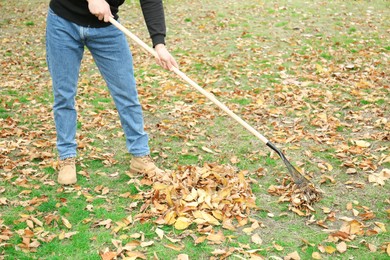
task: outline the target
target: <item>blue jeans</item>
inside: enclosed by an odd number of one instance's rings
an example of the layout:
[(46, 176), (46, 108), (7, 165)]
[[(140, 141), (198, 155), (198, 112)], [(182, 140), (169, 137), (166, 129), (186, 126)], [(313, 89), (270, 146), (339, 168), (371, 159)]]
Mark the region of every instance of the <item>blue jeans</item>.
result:
[(57, 149), (61, 160), (71, 157), (75, 157), (77, 148), (76, 139), (77, 113), (75, 107), (75, 97), (77, 92), (78, 76), (85, 46), (90, 50), (95, 62), (107, 85), (115, 103), (126, 139), (126, 145), (129, 152), (134, 156), (144, 156), (149, 154), (148, 136), (144, 129), (142, 110), (138, 97), (133, 69), (133, 61), (126, 37), (122, 32), (112, 25), (104, 28), (92, 28), (80, 26), (58, 16), (50, 8), (47, 16), (46, 39), (46, 46), (47, 62), (52, 79), (54, 98), (53, 106), (57, 137)]

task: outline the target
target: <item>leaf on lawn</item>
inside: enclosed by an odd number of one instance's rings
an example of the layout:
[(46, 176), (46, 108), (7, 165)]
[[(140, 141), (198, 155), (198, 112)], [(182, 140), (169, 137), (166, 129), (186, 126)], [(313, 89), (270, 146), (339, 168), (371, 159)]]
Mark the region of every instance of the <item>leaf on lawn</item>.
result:
[(0, 205), (7, 205), (8, 203), (8, 202), (7, 198), (3, 197), (1, 198), (0, 199)]
[(367, 148), (370, 147), (371, 144), (369, 142), (361, 140), (355, 140), (354, 143), (358, 146), (363, 148)]
[(299, 252), (295, 251), (289, 254), (284, 257), (284, 260), (300, 260), (301, 258), (298, 253)]
[(73, 228), (72, 227), (72, 225), (69, 221), (69, 219), (68, 221), (65, 217), (61, 217), (62, 223), (69, 229)]
[(189, 260), (189, 256), (186, 254), (180, 254), (177, 256), (177, 260)]
[(142, 259), (146, 260), (147, 258), (145, 254), (141, 252), (137, 251), (128, 251), (124, 254), (126, 255), (125, 259), (134, 260), (138, 259)]
[(59, 237), (58, 235), (59, 240), (68, 239), (72, 237), (74, 235), (78, 233), (78, 231), (64, 233), (66, 232), (62, 231), (59, 235)]
[(368, 181), (371, 183), (377, 184), (381, 186), (384, 186), (386, 181), (389, 179), (390, 179), (390, 169), (384, 169), (379, 173), (374, 173), (369, 175), (368, 177)]
[(106, 219), (108, 220), (99, 221), (92, 226), (103, 226), (107, 229), (109, 229), (112, 225), (112, 220), (110, 219)]
[(252, 242), (258, 245), (260, 245), (264, 242), (263, 241), (260, 237), (259, 234), (255, 233), (257, 234), (252, 235), (251, 240)]
[(320, 253), (318, 252), (313, 252), (312, 254), (312, 258), (318, 260), (322, 259), (322, 257)]
[(184, 245), (172, 244), (165, 244), (167, 245), (163, 245), (166, 247), (176, 251), (182, 251), (184, 249)]
[(325, 252), (328, 254), (333, 254), (336, 250), (337, 249), (332, 246), (325, 246)]
[(220, 229), (217, 233), (213, 233), (207, 234), (209, 235), (205, 238), (215, 244), (219, 244), (223, 243), (226, 239), (226, 238)]
[(187, 228), (192, 223), (191, 219), (184, 217), (179, 217), (176, 221), (174, 225), (175, 228), (179, 230), (183, 230)]
[(162, 229), (156, 228), (155, 233), (156, 231), (156, 233), (160, 239), (161, 241), (163, 239), (164, 235), (164, 231)]
[(152, 239), (151, 241), (141, 242), (140, 245), (142, 247), (146, 247), (150, 246), (154, 244), (154, 242)]
[(273, 242), (273, 246), (275, 249), (275, 250), (279, 251), (283, 251), (284, 249), (284, 247), (280, 245), (275, 243), (276, 242)]
[(342, 254), (343, 253), (347, 251), (347, 244), (343, 241), (339, 243), (336, 245), (336, 247), (337, 251)]

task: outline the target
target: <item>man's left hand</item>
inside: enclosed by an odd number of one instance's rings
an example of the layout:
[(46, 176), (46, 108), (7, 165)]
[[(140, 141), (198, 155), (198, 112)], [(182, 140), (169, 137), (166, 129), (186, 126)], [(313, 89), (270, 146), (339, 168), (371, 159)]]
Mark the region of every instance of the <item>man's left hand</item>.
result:
[(163, 44), (157, 44), (155, 47), (155, 51), (157, 52), (158, 58), (156, 58), (156, 62), (165, 69), (170, 70), (174, 69), (172, 68), (174, 67), (178, 68), (178, 65), (175, 59), (174, 58), (166, 48), (167, 47)]

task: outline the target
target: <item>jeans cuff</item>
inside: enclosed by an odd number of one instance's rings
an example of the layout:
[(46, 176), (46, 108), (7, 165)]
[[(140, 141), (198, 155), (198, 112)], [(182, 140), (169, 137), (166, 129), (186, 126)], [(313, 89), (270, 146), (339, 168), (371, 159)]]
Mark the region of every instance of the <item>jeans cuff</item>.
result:
[(70, 158), (76, 157), (76, 154), (72, 154), (68, 155), (60, 156), (60, 160), (64, 160)]
[(141, 154), (130, 154), (134, 157), (142, 157), (150, 155), (150, 154), (148, 151), (147, 153)]

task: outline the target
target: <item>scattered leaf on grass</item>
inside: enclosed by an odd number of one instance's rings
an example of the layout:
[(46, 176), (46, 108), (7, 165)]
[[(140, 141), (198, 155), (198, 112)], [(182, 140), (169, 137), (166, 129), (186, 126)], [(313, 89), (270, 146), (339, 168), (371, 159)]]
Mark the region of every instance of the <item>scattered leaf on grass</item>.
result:
[(177, 256), (177, 260), (189, 260), (189, 256), (186, 254), (180, 254)]
[(289, 254), (284, 257), (284, 260), (300, 260), (301, 258), (298, 253), (299, 252), (295, 251)]
[(255, 233), (257, 234), (252, 235), (251, 240), (252, 242), (258, 245), (260, 245), (264, 242), (263, 241), (260, 237), (259, 234)]
[(336, 248), (338, 252), (342, 254), (343, 253), (347, 251), (347, 244), (343, 241), (341, 242), (338, 244), (337, 244)]
[(61, 217), (62, 223), (69, 229), (73, 228), (72, 227), (72, 225), (69, 221), (69, 219), (68, 221), (65, 217)]

